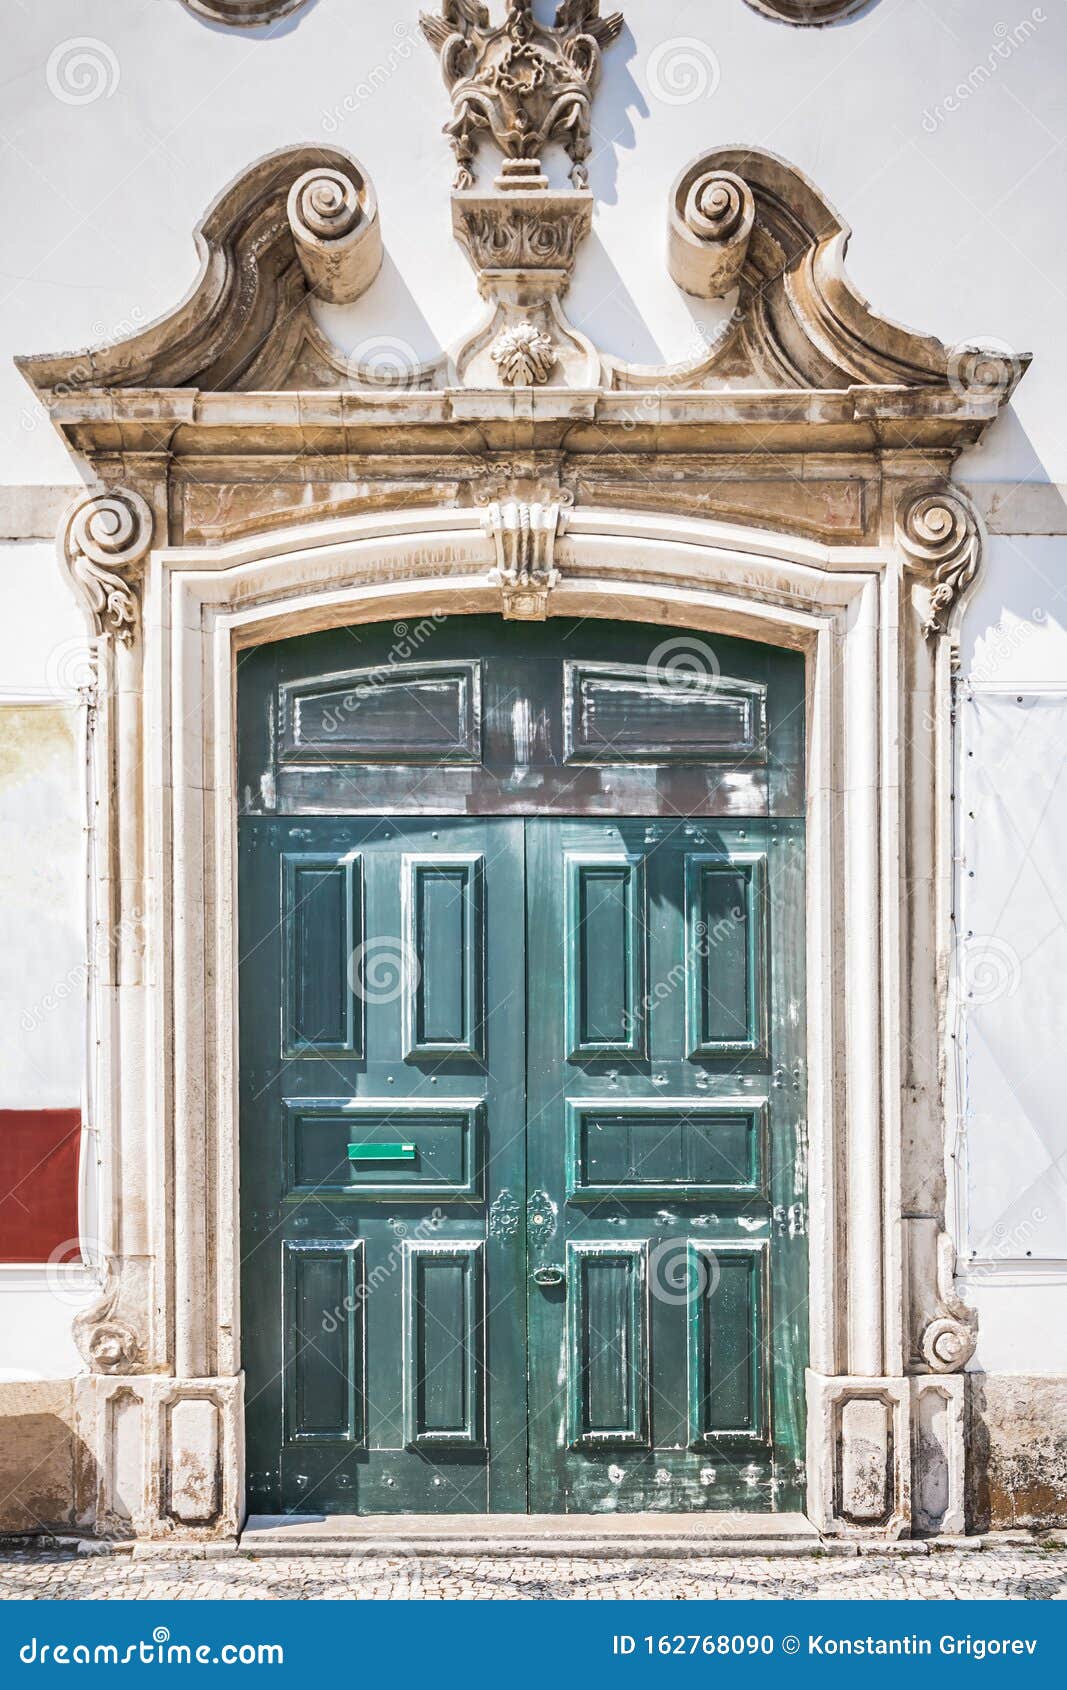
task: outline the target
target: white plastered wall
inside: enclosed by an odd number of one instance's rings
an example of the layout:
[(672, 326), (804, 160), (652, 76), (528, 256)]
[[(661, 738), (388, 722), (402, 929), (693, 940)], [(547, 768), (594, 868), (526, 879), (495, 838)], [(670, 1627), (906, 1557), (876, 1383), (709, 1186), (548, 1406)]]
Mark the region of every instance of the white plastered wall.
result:
[[(738, 0), (625, 0), (626, 33), (610, 51), (594, 111), (594, 233), (580, 256), (569, 305), (579, 327), (596, 321), (598, 342), (623, 357), (647, 362), (686, 356), (719, 312), (679, 295), (662, 261), (668, 186), (686, 159), (712, 145), (750, 141), (780, 153), (812, 177), (854, 227), (850, 273), (878, 310), (954, 341), (981, 336), (1036, 354), (1011, 410), (960, 465), (959, 476), (991, 521), (981, 580), (964, 617), (960, 675), (977, 686), (1067, 688), (1067, 504), (1055, 488), (1067, 482), (1067, 433), (1063, 421), (1066, 149), (1060, 144), (1067, 10), (1056, 0), (1006, 11), (999, 0), (880, 0), (842, 27), (808, 32), (775, 25)], [(356, 307), (328, 308), (332, 329), (365, 357), (424, 356), (459, 337), (481, 311), (468, 266), (450, 234), (447, 188), (452, 163), (439, 129), (448, 111), (436, 61), (416, 30), (416, 6), (354, 7), (346, 0), (318, 0), (272, 35), (207, 27), (172, 0), (50, 0), (49, 6), (11, 11), (2, 24), (7, 75), (2, 189), (6, 228), (16, 232), (0, 282), (0, 398), (4, 485), (73, 483), (77, 472), (11, 363), (13, 354), (75, 347), (131, 333), (174, 305), (197, 268), (190, 232), (217, 191), (255, 157), (298, 139), (349, 147), (369, 169), (380, 197), (387, 258), (380, 279)], [(982, 1316), (976, 1364), (1000, 1372), (1067, 1370), (1067, 1277), (1004, 1259), (963, 1286)], [(0, 559), (0, 690), (38, 692), (83, 627), (59, 577), (51, 544), (23, 542)], [(7, 1286), (0, 1364), (64, 1373), (76, 1365), (65, 1307), (50, 1324), (26, 1287)], [(982, 1129), (972, 1121), (977, 1074), (959, 1095), (971, 1206), (996, 1193), (999, 1165), (983, 1161)], [(63, 98), (63, 44), (87, 38), (102, 45), (103, 89), (95, 100)], [(1047, 704), (1050, 741), (1067, 744), (1067, 697)], [(1064, 1113), (1042, 1121), (1046, 1144), (1067, 1148)], [(1067, 908), (1067, 860), (1052, 853), (1056, 900)], [(983, 896), (1012, 870), (984, 856)], [(1019, 984), (1018, 1010), (1043, 986), (1036, 967)], [(962, 1203), (957, 1236), (964, 1257), (971, 1247)], [(1004, 34), (1024, 24), (1018, 45)]]

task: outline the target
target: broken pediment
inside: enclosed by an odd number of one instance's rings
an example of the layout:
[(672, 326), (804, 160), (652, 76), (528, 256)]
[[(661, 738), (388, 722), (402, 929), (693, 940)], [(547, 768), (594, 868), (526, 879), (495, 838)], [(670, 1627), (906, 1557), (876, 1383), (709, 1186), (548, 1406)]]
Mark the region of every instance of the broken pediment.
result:
[(488, 313), (466, 338), (423, 365), (362, 365), (330, 338), (311, 310), (312, 298), (353, 301), (370, 285), (382, 260), (382, 240), (373, 185), (361, 164), (340, 149), (295, 146), (259, 160), (218, 197), (194, 235), (202, 262), (197, 280), (177, 309), (128, 340), (69, 355), (22, 357), (18, 365), (75, 451), (199, 451), (304, 450), (312, 426), (321, 450), (355, 450), (396, 430), (417, 448), (447, 426), (508, 447), (532, 445), (525, 419), (535, 399), (544, 418), (543, 444), (555, 449), (588, 427), (622, 437), (627, 454), (693, 446), (706, 450), (759, 428), (761, 443), (843, 450), (913, 444), (954, 451), (976, 439), (1014, 389), (1030, 358), (970, 345), (952, 349), (876, 315), (844, 274), (849, 229), (802, 173), (766, 151), (731, 146), (704, 153), (682, 171), (669, 196), (665, 262), (684, 292), (734, 302), (716, 341), (689, 365), (634, 366), (605, 353), (566, 319), (564, 299), (594, 206), (588, 190), (549, 188), (536, 158), (506, 158), (494, 185), (457, 191), (452, 197), (454, 231), (470, 262)]

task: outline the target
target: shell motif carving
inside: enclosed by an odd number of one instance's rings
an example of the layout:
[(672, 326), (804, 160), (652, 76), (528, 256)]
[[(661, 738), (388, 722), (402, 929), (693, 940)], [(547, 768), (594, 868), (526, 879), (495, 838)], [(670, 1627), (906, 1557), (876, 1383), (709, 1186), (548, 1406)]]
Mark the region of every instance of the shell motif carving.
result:
[(124, 644), (132, 641), (137, 619), (137, 589), (126, 573), (146, 556), (152, 541), (153, 519), (149, 504), (139, 493), (126, 489), (114, 489), (109, 492), (81, 495), (69, 513), (60, 543), (63, 559), (88, 602), (98, 633), (116, 635)]
[(491, 358), (498, 368), (502, 382), (509, 386), (541, 385), (547, 382), (557, 360), (557, 352), (551, 337), (534, 323), (518, 323), (503, 330), (495, 339), (491, 348)]
[(922, 631), (929, 637), (945, 633), (955, 602), (975, 579), (981, 558), (981, 535), (977, 515), (969, 501), (956, 489), (935, 483), (908, 490), (898, 507), (897, 528), (898, 543), (912, 563), (931, 573), (931, 605)]

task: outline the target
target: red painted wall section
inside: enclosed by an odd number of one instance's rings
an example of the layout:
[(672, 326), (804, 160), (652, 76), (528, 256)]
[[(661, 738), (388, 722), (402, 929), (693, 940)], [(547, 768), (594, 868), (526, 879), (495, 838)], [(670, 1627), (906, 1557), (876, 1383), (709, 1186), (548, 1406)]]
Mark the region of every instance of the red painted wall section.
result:
[(78, 1171), (81, 1117), (79, 1108), (31, 1110), (0, 1109), (0, 1263), (44, 1263), (63, 1245), (62, 1260), (78, 1259), (74, 1242), (78, 1236)]

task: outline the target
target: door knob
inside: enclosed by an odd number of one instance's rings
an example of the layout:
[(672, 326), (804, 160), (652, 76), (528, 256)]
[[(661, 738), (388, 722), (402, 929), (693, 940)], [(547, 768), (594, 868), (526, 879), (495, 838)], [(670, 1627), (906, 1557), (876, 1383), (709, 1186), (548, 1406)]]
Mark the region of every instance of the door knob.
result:
[(541, 1287), (554, 1287), (565, 1283), (565, 1270), (559, 1265), (545, 1265), (534, 1270), (531, 1276), (534, 1283)]

